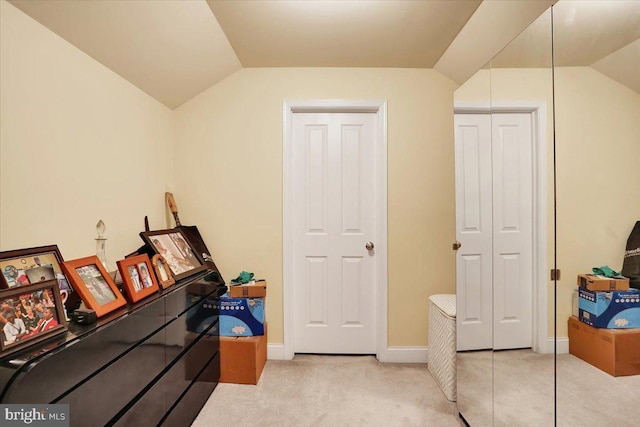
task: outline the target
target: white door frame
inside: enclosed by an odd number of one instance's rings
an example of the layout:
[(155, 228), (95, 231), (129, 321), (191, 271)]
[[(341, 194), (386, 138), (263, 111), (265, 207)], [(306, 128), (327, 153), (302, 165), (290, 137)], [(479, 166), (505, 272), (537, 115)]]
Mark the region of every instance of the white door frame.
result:
[(454, 114), (507, 113), (530, 113), (533, 119), (532, 126), (534, 148), (533, 153), (533, 264), (533, 299), (532, 303), (533, 313), (532, 325), (533, 329), (533, 351), (540, 353), (554, 353), (553, 338), (548, 337), (548, 318), (547, 293), (548, 283), (546, 279), (548, 269), (547, 248), (547, 118), (546, 101), (491, 101), (490, 105), (486, 102), (462, 102), (454, 102)]
[(379, 360), (387, 351), (387, 210), (387, 102), (383, 100), (284, 100), (283, 105), (283, 315), (284, 340), (283, 359), (290, 360), (294, 357), (293, 340), (293, 329), (294, 325), (293, 310), (294, 293), (293, 274), (293, 234), (291, 225), (293, 212), (293, 138), (292, 125), (294, 113), (324, 112), (335, 113), (373, 113), (377, 114), (378, 132), (375, 151), (376, 167), (376, 201), (376, 218), (375, 235), (371, 237), (376, 246), (375, 275), (377, 279), (376, 290), (376, 354)]

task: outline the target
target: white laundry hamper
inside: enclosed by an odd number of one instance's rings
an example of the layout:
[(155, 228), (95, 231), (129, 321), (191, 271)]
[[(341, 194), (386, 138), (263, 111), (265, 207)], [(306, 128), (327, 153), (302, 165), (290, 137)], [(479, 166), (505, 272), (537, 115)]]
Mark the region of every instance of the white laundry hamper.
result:
[(437, 294), (429, 297), (428, 349), (429, 353), (428, 369), (448, 400), (456, 401), (456, 307), (456, 296), (452, 294)]

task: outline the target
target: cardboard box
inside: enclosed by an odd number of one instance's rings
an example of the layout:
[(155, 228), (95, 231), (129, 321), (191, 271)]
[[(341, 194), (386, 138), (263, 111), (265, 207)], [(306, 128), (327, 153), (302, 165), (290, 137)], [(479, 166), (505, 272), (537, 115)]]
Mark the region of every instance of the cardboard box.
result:
[(250, 282), (249, 284), (236, 284), (238, 285), (231, 284), (229, 288), (229, 296), (236, 298), (262, 298), (266, 297), (267, 287), (267, 282), (263, 280), (261, 281)]
[(265, 298), (231, 298), (227, 293), (221, 297), (213, 305), (213, 309), (219, 309), (219, 336), (257, 336), (264, 335), (265, 309)]
[(585, 324), (574, 317), (570, 317), (568, 322), (569, 336), (569, 352), (577, 357), (606, 372), (613, 376), (624, 376), (640, 374), (640, 329), (615, 330), (594, 328)]
[(594, 291), (602, 291), (629, 290), (629, 279), (625, 278), (621, 279), (609, 278), (603, 276), (590, 274), (579, 274), (577, 278), (577, 283), (578, 287)]
[(601, 292), (584, 289), (579, 289), (579, 319), (588, 325), (600, 328), (640, 328), (640, 290), (632, 289), (625, 291)]
[(267, 354), (267, 335), (247, 337), (220, 337), (220, 382), (226, 383), (249, 384), (257, 384), (259, 380), (266, 362)]

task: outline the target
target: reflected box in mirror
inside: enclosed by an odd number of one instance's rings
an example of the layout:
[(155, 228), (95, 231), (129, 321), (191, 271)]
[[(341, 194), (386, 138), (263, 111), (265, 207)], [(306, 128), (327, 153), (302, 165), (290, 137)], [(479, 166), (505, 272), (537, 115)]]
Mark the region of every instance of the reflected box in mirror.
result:
[(597, 328), (623, 329), (628, 328), (640, 328), (640, 290), (632, 289), (625, 291), (601, 292), (584, 289), (579, 289), (579, 317), (580, 321)]
[(615, 330), (594, 328), (580, 321), (574, 317), (570, 317), (568, 321), (569, 353), (602, 370), (613, 376), (627, 376), (640, 374), (640, 354), (638, 350), (640, 346), (640, 329)]
[(591, 274), (579, 274), (577, 278), (577, 283), (578, 287), (594, 291), (624, 291), (629, 289), (629, 278), (612, 278)]

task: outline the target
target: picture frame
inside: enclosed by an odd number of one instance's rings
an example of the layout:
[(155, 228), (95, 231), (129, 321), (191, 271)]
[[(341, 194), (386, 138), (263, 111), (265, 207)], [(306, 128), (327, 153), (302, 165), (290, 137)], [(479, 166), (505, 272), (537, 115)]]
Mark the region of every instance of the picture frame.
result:
[(0, 358), (38, 343), (67, 330), (67, 326), (64, 311), (64, 306), (61, 298), (57, 279), (51, 279), (31, 285), (16, 286), (0, 292), (0, 319), (3, 326), (0, 332)]
[(113, 280), (96, 255), (87, 257), (63, 262), (62, 267), (73, 288), (80, 296), (85, 305), (96, 312), (97, 317), (100, 317), (127, 304), (124, 297), (118, 289)]
[[(60, 293), (63, 303), (66, 303), (68, 297), (72, 290), (68, 279), (62, 270), (61, 265), (64, 260), (56, 244), (44, 246), (23, 249), (6, 251), (0, 252), (0, 290), (13, 288), (31, 285), (51, 279), (51, 273), (46, 267), (50, 265), (53, 269), (53, 274), (57, 280)], [(38, 274), (32, 270), (39, 269)], [(38, 281), (34, 283), (33, 277)], [(28, 278), (31, 274), (32, 279)]]
[(178, 228), (170, 229), (140, 232), (140, 236), (155, 254), (162, 255), (174, 276), (176, 281), (180, 280), (206, 270), (207, 268), (202, 258), (195, 249), (183, 232)]
[(122, 278), (125, 292), (130, 302), (134, 303), (143, 299), (159, 291), (159, 287), (154, 274), (152, 273), (153, 269), (148, 255), (143, 254), (137, 256), (126, 258), (117, 262), (118, 269)]
[(153, 256), (151, 260), (158, 283), (158, 284), (161, 289), (165, 289), (176, 283), (172, 272), (163, 256), (159, 254)]

